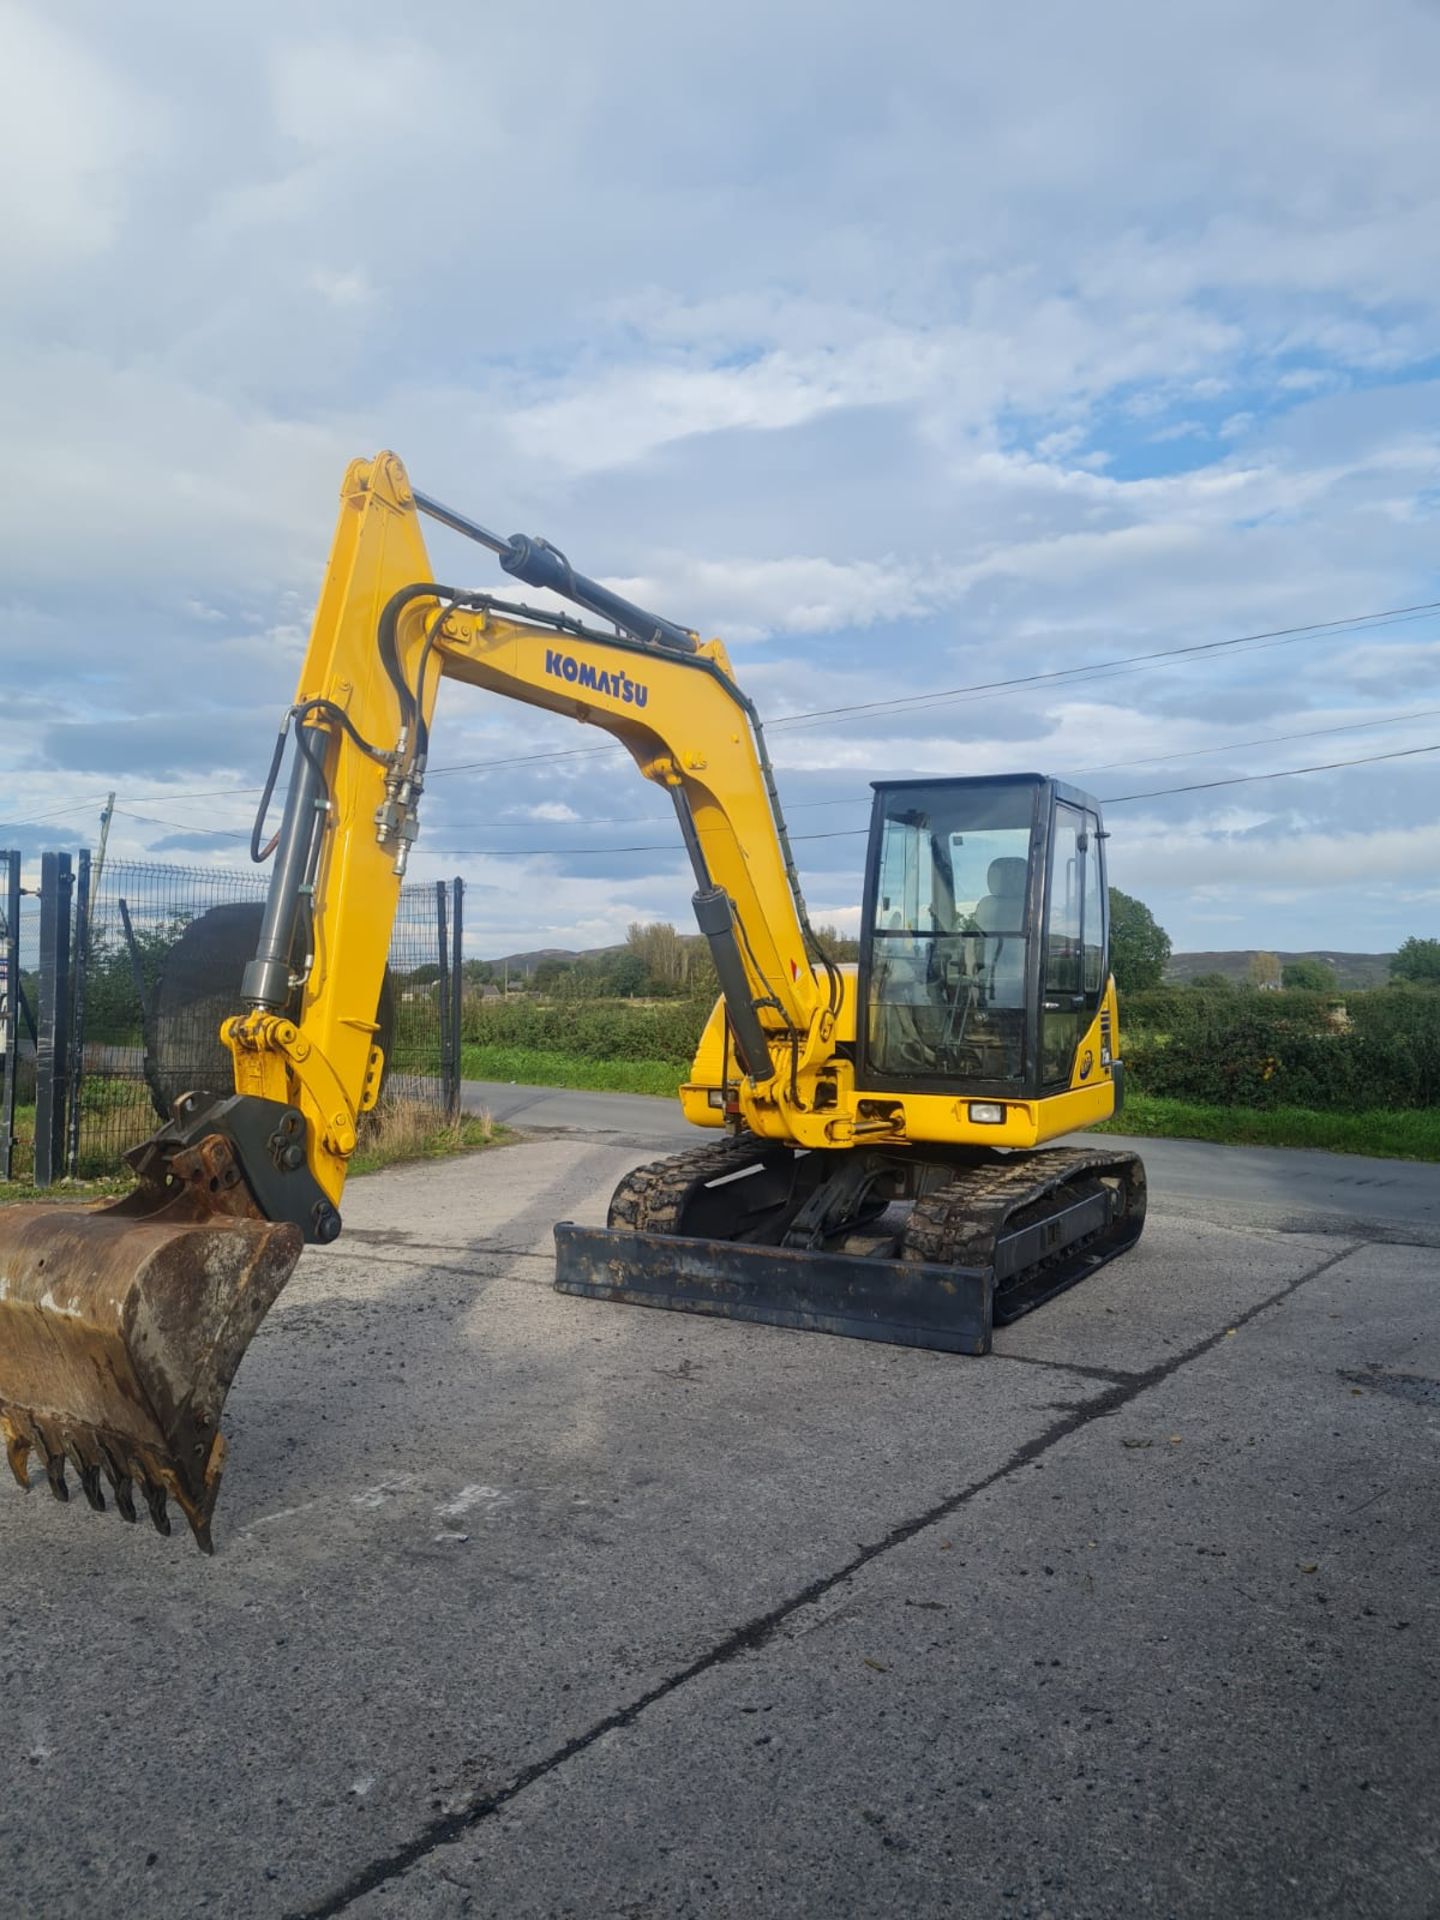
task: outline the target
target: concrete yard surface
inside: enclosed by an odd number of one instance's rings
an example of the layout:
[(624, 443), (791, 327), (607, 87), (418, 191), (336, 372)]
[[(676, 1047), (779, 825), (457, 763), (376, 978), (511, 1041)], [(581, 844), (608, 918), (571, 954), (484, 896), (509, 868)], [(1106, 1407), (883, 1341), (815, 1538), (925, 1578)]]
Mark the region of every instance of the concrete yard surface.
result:
[(1440, 1910), (1439, 1300), (1435, 1235), (1418, 1217), (1340, 1213), (1281, 1231), (1273, 1204), (1152, 1189), (1150, 1223), (1136, 1252), (999, 1336), (981, 1361), (560, 1297), (550, 1289), (554, 1221), (601, 1221), (615, 1180), (667, 1137), (659, 1118), (565, 1127), (495, 1151), (357, 1180), (337, 1247), (308, 1252), (243, 1363), (226, 1415), (231, 1451), (212, 1558), (37, 1491), (0, 1500), (0, 1663), (11, 1766), (0, 1824), (0, 1893), (14, 1916), (532, 1916), (885, 1915), (1430, 1917)]

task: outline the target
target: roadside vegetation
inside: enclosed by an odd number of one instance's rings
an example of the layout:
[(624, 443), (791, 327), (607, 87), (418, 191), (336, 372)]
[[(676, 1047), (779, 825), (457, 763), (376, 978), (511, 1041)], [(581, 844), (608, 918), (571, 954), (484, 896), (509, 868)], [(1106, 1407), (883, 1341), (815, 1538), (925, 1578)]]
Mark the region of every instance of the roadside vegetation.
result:
[(1122, 1117), (1095, 1128), (1095, 1132), (1144, 1137), (1211, 1141), (1219, 1144), (1300, 1148), (1400, 1159), (1440, 1162), (1440, 1110), (1404, 1112), (1373, 1110), (1350, 1114), (1323, 1112), (1294, 1107), (1249, 1110), (1177, 1100), (1137, 1093), (1129, 1096)]
[(674, 1097), (687, 1072), (686, 1065), (658, 1060), (623, 1058), (595, 1058), (569, 1051), (505, 1045), (466, 1045), (461, 1058), (466, 1078), (523, 1085), (563, 1087), (578, 1090), (632, 1093)]
[[(505, 1143), (516, 1136), (483, 1113), (465, 1114), (452, 1121), (425, 1103), (408, 1099), (386, 1100), (360, 1120), (357, 1150), (351, 1164), (352, 1179), (398, 1163), (443, 1157)], [(127, 1193), (135, 1182), (114, 1148), (86, 1143), (83, 1116), (78, 1178), (61, 1180), (47, 1189), (37, 1188), (28, 1177), (0, 1183), (0, 1205), (24, 1201), (96, 1200)], [(16, 1108), (16, 1166), (26, 1174), (33, 1168), (35, 1108), (29, 1105)], [(151, 1111), (147, 1121), (134, 1127), (134, 1145), (158, 1124)]]
[[(1239, 1144), (1267, 1144), (1440, 1161), (1440, 940), (1409, 938), (1391, 959), (1389, 986), (1341, 989), (1332, 968), (1319, 959), (1252, 954), (1243, 980), (1221, 973), (1200, 974), (1187, 985), (1162, 985), (1170, 956), (1170, 939), (1142, 902), (1112, 890), (1112, 954), (1121, 996), (1121, 1042), (1127, 1069), (1127, 1106), (1111, 1131)], [(470, 1079), (675, 1097), (718, 991), (705, 942), (663, 923), (632, 925), (625, 945), (591, 954), (542, 956), (517, 981), (474, 959), (464, 965), (463, 1072)], [(92, 1074), (82, 1088), (77, 1181), (49, 1190), (53, 1196), (101, 1196), (127, 1189), (120, 1156), (153, 1131), (154, 1111), (144, 1082), (134, 1075)], [(510, 1136), (481, 1117), (451, 1124), (421, 1104), (399, 1099), (365, 1122), (355, 1171), (491, 1145)], [(400, 979), (403, 1016), (434, 1052), (438, 1006), (426, 990), (439, 969), (423, 967)], [(35, 1111), (27, 1104), (17, 1109), (18, 1171), (30, 1171)], [(819, 935), (833, 959), (854, 960), (859, 944), (823, 927)], [(0, 1183), (0, 1201), (34, 1197), (33, 1186)], [(118, 997), (123, 982), (114, 968), (103, 989)], [(20, 1095), (33, 1101), (33, 1067)]]
[(382, 1100), (374, 1111), (360, 1118), (357, 1149), (351, 1164), (350, 1177), (358, 1177), (398, 1163), (440, 1158), (504, 1143), (514, 1138), (513, 1133), (495, 1123), (488, 1113), (463, 1114), (451, 1120), (418, 1100)]
[[(1162, 986), (1171, 943), (1142, 901), (1112, 892), (1113, 955), (1119, 987), (1128, 1099), (1113, 1132), (1295, 1147), (1440, 1161), (1440, 941), (1408, 939), (1392, 960), (1390, 986), (1342, 991), (1325, 962), (1254, 954), (1242, 984), (1223, 974), (1202, 975), (1186, 986)], [(700, 944), (670, 927), (635, 927), (624, 949), (539, 963), (528, 991), (502, 997), (471, 992), (464, 1015), (465, 1071), (469, 1078), (672, 1096), (685, 1076), (716, 989)], [(828, 930), (827, 942), (837, 958), (854, 958), (857, 946)]]

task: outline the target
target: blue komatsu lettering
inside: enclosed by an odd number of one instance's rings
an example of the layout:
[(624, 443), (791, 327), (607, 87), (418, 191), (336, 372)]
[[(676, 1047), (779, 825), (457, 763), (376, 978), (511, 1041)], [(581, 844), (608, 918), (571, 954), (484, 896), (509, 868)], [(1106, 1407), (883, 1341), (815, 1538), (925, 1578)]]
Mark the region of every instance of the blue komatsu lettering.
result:
[(546, 648), (544, 670), (548, 674), (608, 696), (643, 708), (648, 702), (648, 687), (617, 671), (600, 670), (588, 662), (581, 662), (557, 649)]

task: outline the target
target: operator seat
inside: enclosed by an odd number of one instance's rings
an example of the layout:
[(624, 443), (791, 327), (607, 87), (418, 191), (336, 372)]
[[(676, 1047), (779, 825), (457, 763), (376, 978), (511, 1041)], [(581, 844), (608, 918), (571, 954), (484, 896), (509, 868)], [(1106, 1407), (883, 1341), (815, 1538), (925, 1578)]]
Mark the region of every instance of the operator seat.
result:
[(1022, 857), (1000, 857), (991, 861), (986, 875), (989, 892), (978, 901), (973, 915), (984, 936), (982, 970), (988, 1004), (1017, 1008), (1023, 1006), (1026, 943), (1024, 934), (1028, 861)]

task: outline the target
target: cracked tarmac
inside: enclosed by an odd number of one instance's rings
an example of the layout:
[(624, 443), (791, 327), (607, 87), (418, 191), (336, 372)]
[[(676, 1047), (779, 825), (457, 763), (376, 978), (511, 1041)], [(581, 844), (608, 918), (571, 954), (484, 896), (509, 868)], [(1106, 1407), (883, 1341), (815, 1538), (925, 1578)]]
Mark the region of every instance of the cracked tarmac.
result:
[(995, 1357), (974, 1360), (568, 1299), (549, 1290), (553, 1221), (598, 1221), (618, 1174), (654, 1150), (641, 1132), (568, 1133), (355, 1182), (339, 1246), (310, 1251), (246, 1357), (226, 1413), (232, 1448), (213, 1559), (35, 1494), (0, 1500), (0, 1683), (13, 1761), (0, 1831), (0, 1884), (15, 1915), (659, 1916), (733, 1914), (1426, 1916), (1440, 1910), (1436, 1532), (1440, 1311), (1434, 1248), (1333, 1213), (1318, 1231), (1277, 1231), (1273, 1211), (1152, 1191), (1152, 1217), (1138, 1251), (997, 1337)]

